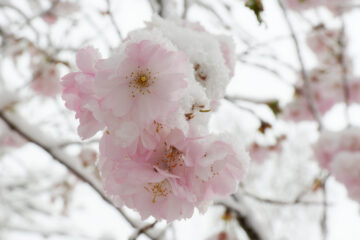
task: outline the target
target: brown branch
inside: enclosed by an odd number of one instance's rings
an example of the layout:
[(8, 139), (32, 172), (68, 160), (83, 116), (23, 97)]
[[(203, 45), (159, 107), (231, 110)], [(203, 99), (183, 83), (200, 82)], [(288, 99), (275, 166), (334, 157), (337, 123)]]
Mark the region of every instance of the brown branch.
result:
[(327, 210), (329, 205), (327, 198), (327, 192), (326, 185), (329, 175), (327, 175), (324, 180), (323, 183), (322, 189), (323, 197), (323, 203), (322, 201), (323, 209), (322, 218), (320, 223), (321, 227), (322, 234), (323, 236), (323, 240), (326, 240), (328, 236), (327, 220), (328, 218)]
[[(76, 176), (81, 180), (86, 183), (97, 192), (102, 199), (107, 203), (116, 209), (122, 216), (132, 227), (137, 229), (139, 227), (133, 220), (128, 217), (124, 211), (120, 208), (115, 207), (112, 202), (105, 194), (100, 183), (96, 179), (91, 177), (72, 164), (65, 158), (63, 154), (56, 149), (46, 145), (30, 134), (23, 128), (9, 117), (10, 116), (3, 111), (0, 111), (0, 119), (4, 121), (8, 126), (12, 130), (17, 133), (26, 140), (34, 144), (51, 156), (55, 160), (67, 168), (70, 172)], [(144, 231), (144, 235), (145, 234), (151, 239), (157, 239), (149, 233)]]
[[(245, 232), (250, 240), (262, 240), (264, 239), (258, 230), (251, 221), (247, 215), (242, 212), (239, 208), (232, 206), (231, 205), (224, 202), (217, 202), (218, 205), (221, 205), (225, 207), (226, 209), (226, 211), (228, 211), (235, 215), (235, 218), (239, 225)], [(237, 201), (236, 198), (233, 200)]]
[(291, 37), (295, 46), (296, 54), (300, 67), (300, 73), (304, 83), (305, 94), (307, 98), (307, 100), (308, 106), (314, 118), (317, 122), (320, 130), (323, 128), (322, 123), (321, 117), (319, 113), (316, 108), (315, 103), (314, 97), (312, 93), (312, 90), (310, 82), (309, 77), (305, 69), (305, 65), (301, 54), (300, 45), (292, 24), (288, 16), (287, 11), (282, 1), (283, 0), (278, 0), (279, 5), (281, 9), (286, 23), (288, 27), (291, 34)]
[(155, 227), (155, 226), (158, 222), (156, 219), (153, 223), (146, 225), (143, 227), (137, 230), (133, 235), (133, 236), (130, 237), (129, 240), (136, 240), (139, 236), (140, 238), (140, 235), (144, 233), (148, 230), (149, 230), (154, 227)]

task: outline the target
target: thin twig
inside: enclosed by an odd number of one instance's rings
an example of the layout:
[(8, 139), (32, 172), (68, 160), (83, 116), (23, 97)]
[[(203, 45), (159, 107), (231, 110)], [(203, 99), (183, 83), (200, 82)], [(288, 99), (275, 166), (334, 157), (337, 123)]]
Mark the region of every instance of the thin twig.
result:
[(345, 22), (343, 16), (341, 16), (342, 21), (342, 25), (339, 38), (338, 41), (339, 46), (340, 44), (340, 54), (338, 58), (341, 68), (343, 91), (344, 95), (345, 111), (345, 116), (347, 120), (347, 124), (349, 128), (350, 125), (349, 107), (350, 101), (350, 94), (348, 80), (348, 69), (346, 65), (346, 59), (345, 52), (346, 48), (345, 41)]
[(263, 198), (248, 192), (245, 191), (243, 192), (244, 196), (245, 196), (257, 201), (264, 203), (273, 205), (286, 206), (296, 206), (300, 205), (305, 206), (322, 206), (323, 204), (322, 202), (304, 201), (298, 200), (300, 199), (296, 199), (293, 201), (287, 201), (271, 199), (267, 198)]
[(278, 2), (283, 13), (284, 18), (287, 25), (291, 34), (291, 37), (295, 46), (296, 52), (300, 67), (300, 73), (304, 83), (306, 97), (307, 97), (308, 106), (311, 112), (318, 124), (320, 130), (323, 128), (322, 123), (321, 117), (319, 113), (316, 108), (315, 104), (314, 95), (313, 97), (310, 81), (307, 73), (305, 69), (305, 66), (301, 53), (299, 42), (295, 33), (294, 29), (288, 16), (287, 11), (282, 1), (283, 0), (278, 0)]
[[(59, 152), (58, 149), (48, 146), (42, 143), (35, 137), (30, 134), (20, 126), (10, 119), (9, 115), (0, 110), (0, 119), (4, 121), (8, 126), (9, 128), (17, 133), (26, 140), (36, 145), (47, 153), (55, 160), (67, 168), (70, 172), (76, 176), (81, 180), (86, 183), (97, 192), (102, 199), (107, 203), (116, 209), (122, 216), (132, 227), (137, 229), (139, 226), (131, 219), (126, 214), (121, 208), (116, 208), (113, 204), (111, 200), (106, 196), (102, 188), (100, 183), (98, 182), (96, 178), (93, 178), (82, 171), (75, 165), (69, 161), (64, 157), (63, 153)], [(144, 233), (151, 239), (157, 239), (146, 231)]]
[(112, 24), (119, 37), (120, 41), (123, 39), (119, 26), (117, 24), (113, 14), (111, 10), (111, 4), (110, 0), (106, 0), (107, 6), (107, 12), (106, 12), (109, 17)]
[(326, 185), (329, 175), (326, 175), (328, 176), (324, 179), (323, 184), (322, 192), (323, 194), (323, 201), (322, 203), (323, 207), (323, 211), (321, 221), (321, 227), (323, 238), (323, 240), (327, 240), (328, 232), (327, 224), (327, 220), (328, 216), (327, 215), (328, 206), (329, 206), (327, 198), (327, 190)]
[[(215, 204), (221, 205), (225, 207), (227, 211), (229, 211), (235, 215), (235, 218), (239, 225), (245, 232), (250, 240), (263, 240), (263, 238), (261, 234), (257, 228), (256, 228), (247, 215), (242, 212), (237, 206), (233, 204), (229, 204), (225, 202), (218, 202)], [(234, 201), (238, 201), (235, 198)]]
[(149, 230), (154, 227), (155, 227), (155, 225), (159, 222), (156, 220), (152, 223), (148, 224), (143, 227), (139, 229), (130, 237), (129, 236), (129, 240), (136, 240), (139, 236), (140, 238), (140, 235), (144, 233), (148, 230)]

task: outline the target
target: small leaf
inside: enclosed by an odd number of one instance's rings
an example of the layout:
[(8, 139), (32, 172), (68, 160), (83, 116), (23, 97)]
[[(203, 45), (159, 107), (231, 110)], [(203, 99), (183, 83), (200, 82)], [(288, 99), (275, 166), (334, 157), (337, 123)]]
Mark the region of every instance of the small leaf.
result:
[(274, 114), (276, 117), (280, 112), (281, 114), (281, 109), (279, 105), (279, 101), (277, 100), (273, 100), (275, 101), (267, 102), (266, 104), (271, 110)]
[(259, 126), (258, 131), (262, 133), (263, 135), (267, 129), (272, 128), (272, 125), (267, 122), (262, 120), (261, 123), (260, 128)]
[(261, 12), (265, 11), (264, 10), (262, 2), (262, 0), (247, 0), (245, 4), (245, 6), (252, 10), (256, 16), (259, 23), (262, 23), (263, 21), (261, 17)]

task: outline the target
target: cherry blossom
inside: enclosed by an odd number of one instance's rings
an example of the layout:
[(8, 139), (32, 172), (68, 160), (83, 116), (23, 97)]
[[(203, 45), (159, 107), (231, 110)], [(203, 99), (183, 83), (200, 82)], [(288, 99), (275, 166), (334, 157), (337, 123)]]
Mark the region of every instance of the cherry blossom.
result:
[(185, 54), (179, 51), (170, 50), (155, 42), (148, 40), (144, 40), (137, 42), (130, 42), (118, 56), (123, 56), (118, 65), (114, 59), (116, 56), (107, 60), (106, 64), (111, 65), (111, 60), (115, 63), (109, 70), (100, 65), (99, 72), (96, 77), (96, 91), (98, 96), (103, 97), (102, 102), (102, 108), (109, 109), (117, 117), (130, 116), (131, 120), (141, 125), (147, 126), (154, 121), (160, 121), (176, 111), (179, 107), (178, 101), (182, 96), (183, 89), (187, 87), (186, 77), (191, 73), (191, 68), (189, 63)]
[(100, 58), (100, 54), (93, 48), (89, 47), (80, 50), (77, 54), (76, 59), (77, 64), (81, 72), (75, 72), (65, 75), (62, 79), (63, 92), (62, 97), (64, 99), (66, 107), (76, 112), (76, 118), (80, 120), (80, 124), (77, 131), (82, 138), (88, 138), (94, 135), (98, 131), (104, 128), (104, 124), (96, 117), (96, 111), (99, 107), (99, 99), (97, 99), (94, 92), (95, 71), (95, 64)]
[(186, 137), (178, 128), (167, 133), (162, 131), (159, 135), (163, 135), (153, 151), (138, 145), (138, 150), (132, 155), (118, 145), (111, 135), (104, 135), (100, 147), (101, 155), (99, 165), (101, 175), (104, 180), (104, 188), (118, 206), (126, 205), (139, 211), (143, 218), (150, 216), (171, 221), (175, 219), (191, 217), (196, 206), (203, 211), (216, 197), (222, 197), (235, 192), (239, 181), (243, 179), (246, 169), (248, 157), (242, 149), (235, 150), (231, 145), (214, 136), (209, 139), (205, 136), (197, 136)]
[[(197, 81), (200, 73), (199, 67), (192, 61), (198, 53), (181, 45), (179, 41), (163, 32), (170, 22), (163, 22), (157, 19), (158, 23), (151, 25), (147, 28), (131, 32), (123, 43), (109, 58), (101, 59), (99, 54), (94, 48), (88, 47), (77, 52), (76, 61), (80, 71), (67, 74), (63, 79), (63, 98), (67, 107), (76, 112), (76, 117), (81, 121), (78, 130), (80, 136), (84, 138), (90, 137), (100, 130), (105, 129), (100, 144), (100, 156), (98, 166), (106, 194), (111, 197), (117, 206), (125, 205), (138, 211), (143, 218), (150, 216), (170, 221), (191, 217), (195, 208), (203, 212), (215, 198), (224, 197), (235, 192), (239, 182), (243, 179), (247, 169), (248, 157), (242, 144), (224, 135), (213, 135), (209, 133), (208, 124), (210, 113), (223, 95), (227, 83), (234, 67), (233, 43), (226, 36), (215, 36), (175, 25), (181, 32), (186, 30), (190, 34), (205, 34), (199, 40), (203, 39), (215, 48), (216, 55), (204, 55), (201, 64), (212, 69), (206, 72), (208, 80), (218, 82), (212, 84), (201, 84)], [(221, 86), (220, 92), (209, 97), (207, 89)], [(220, 79), (215, 78), (220, 73), (224, 74)], [(211, 60), (211, 65), (204, 65)]]
[(341, 152), (335, 155), (333, 160), (330, 165), (330, 169), (335, 178), (340, 182), (344, 184), (347, 189), (349, 196), (356, 201), (360, 202), (360, 148), (358, 148), (358, 151), (350, 152)]
[(360, 129), (356, 127), (352, 127), (339, 132), (334, 132), (326, 131), (321, 134), (319, 140), (314, 146), (314, 150), (316, 158), (320, 166), (329, 170), (331, 164), (339, 153), (346, 152), (355, 153), (360, 152)]

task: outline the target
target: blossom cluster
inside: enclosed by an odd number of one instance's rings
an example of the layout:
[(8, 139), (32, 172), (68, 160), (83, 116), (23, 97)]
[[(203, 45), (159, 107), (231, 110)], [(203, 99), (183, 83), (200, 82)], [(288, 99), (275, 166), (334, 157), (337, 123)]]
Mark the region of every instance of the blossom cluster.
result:
[[(346, 40), (342, 34), (340, 29), (330, 29), (323, 26), (318, 26), (311, 31), (307, 38), (307, 43), (309, 47), (318, 59), (318, 66), (307, 72), (311, 88), (311, 93), (313, 97), (315, 106), (318, 112), (322, 115), (326, 114), (334, 105), (340, 102), (356, 103), (360, 102), (360, 83), (359, 78), (353, 75), (352, 61), (345, 53), (344, 45), (346, 45)], [(308, 106), (308, 100), (302, 78), (296, 88), (294, 101), (288, 104), (284, 109), (282, 116), (285, 120), (301, 121), (314, 120), (313, 114)], [(344, 84), (344, 78), (346, 78), (346, 87)]]
[(315, 155), (321, 167), (329, 170), (338, 181), (344, 184), (348, 191), (350, 197), (356, 201), (360, 201), (360, 129), (357, 127), (352, 127), (339, 132), (323, 132), (314, 148)]
[(348, 5), (353, 1), (349, 0), (286, 0), (286, 3), (289, 8), (295, 11), (302, 11), (318, 7), (324, 7), (326, 8), (334, 14), (336, 15), (340, 13), (349, 9), (350, 9)]
[(91, 47), (84, 48), (77, 53), (76, 62), (81, 72), (72, 72), (63, 77), (63, 98), (67, 107), (75, 112), (80, 122), (78, 133), (83, 138), (89, 138), (99, 131), (103, 131), (100, 147), (100, 157), (98, 165), (106, 194), (119, 206), (125, 205), (138, 211), (143, 218), (150, 216), (160, 219), (172, 220), (191, 217), (195, 207), (202, 211), (217, 197), (224, 197), (236, 191), (239, 181), (243, 179), (249, 157), (245, 151), (243, 145), (231, 136), (223, 134), (217, 135), (209, 132), (208, 123), (211, 113), (216, 110), (220, 99), (224, 97), (225, 89), (234, 71), (235, 58), (233, 41), (230, 37), (211, 35), (201, 25), (180, 21), (168, 21), (155, 16), (145, 28), (131, 32), (114, 54), (108, 58), (102, 58), (97, 50)]

